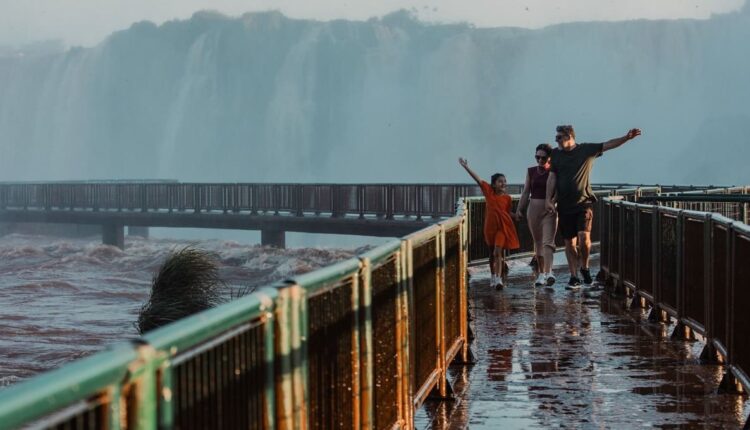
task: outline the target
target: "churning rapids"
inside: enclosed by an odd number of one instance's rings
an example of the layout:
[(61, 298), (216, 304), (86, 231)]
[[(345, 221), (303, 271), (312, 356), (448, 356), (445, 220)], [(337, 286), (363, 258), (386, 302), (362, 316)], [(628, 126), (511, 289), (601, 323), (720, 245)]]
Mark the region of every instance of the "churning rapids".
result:
[(159, 239), (144, 239), (129, 237), (124, 250), (98, 243), (95, 239), (64, 239), (30, 235), (12, 234), (0, 240), (0, 301), (0, 389), (21, 380), (101, 350), (109, 344), (137, 336), (135, 323), (140, 306), (147, 300), (153, 275), (172, 249), (190, 244), (218, 254), (221, 278), (228, 284), (227, 295), (235, 288), (261, 286), (321, 267), (356, 255), (361, 250), (349, 249), (272, 249), (229, 241), (208, 241), (194, 242)]

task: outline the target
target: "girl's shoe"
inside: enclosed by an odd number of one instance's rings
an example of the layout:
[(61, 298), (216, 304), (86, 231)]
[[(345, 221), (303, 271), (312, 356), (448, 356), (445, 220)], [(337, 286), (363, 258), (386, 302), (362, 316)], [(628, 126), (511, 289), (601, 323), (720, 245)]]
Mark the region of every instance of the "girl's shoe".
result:
[(498, 279), (496, 281), (495, 288), (496, 290), (500, 290), (504, 289), (504, 285), (502, 280), (499, 276)]
[(546, 280), (544, 274), (540, 273), (537, 278), (535, 282), (535, 286), (541, 286), (545, 284), (546, 282)]
[(551, 286), (555, 284), (556, 283), (556, 279), (553, 274), (549, 273), (550, 274), (546, 274), (546, 277), (545, 282), (547, 286)]

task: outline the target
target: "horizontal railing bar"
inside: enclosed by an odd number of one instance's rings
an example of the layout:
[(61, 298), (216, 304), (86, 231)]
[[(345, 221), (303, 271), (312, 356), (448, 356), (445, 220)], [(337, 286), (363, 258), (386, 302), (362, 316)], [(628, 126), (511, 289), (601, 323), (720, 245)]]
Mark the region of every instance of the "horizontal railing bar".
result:
[(435, 238), (439, 235), (440, 227), (437, 225), (433, 225), (431, 226), (410, 234), (404, 237), (405, 240), (411, 240), (414, 247), (418, 246), (427, 241)]
[(130, 343), (118, 343), (99, 353), (73, 362), (63, 367), (43, 373), (26, 381), (19, 382), (10, 389), (0, 391), (0, 423), (10, 428), (20, 425), (67, 407), (98, 392), (102, 392), (105, 387), (121, 383), (128, 373), (128, 367), (137, 357), (135, 349)]
[(328, 285), (342, 280), (342, 279), (356, 275), (360, 269), (361, 261), (357, 258), (350, 258), (350, 259), (336, 263), (332, 265), (304, 274), (299, 275), (289, 279), (287, 282), (296, 284), (304, 288), (310, 294), (315, 293), (316, 290), (323, 288)]
[(750, 195), (744, 194), (700, 194), (698, 195), (688, 195), (666, 196), (643, 196), (639, 198), (640, 201), (645, 202), (711, 202), (734, 203), (746, 203), (750, 202)]
[(265, 288), (252, 294), (237, 299), (218, 307), (212, 308), (151, 331), (144, 335), (143, 339), (156, 349), (168, 351), (170, 356), (175, 356), (184, 350), (245, 323), (250, 320), (262, 317), (265, 313), (273, 311), (274, 302), (278, 294), (274, 289)]
[(381, 245), (366, 252), (360, 255), (361, 258), (365, 258), (369, 259), (371, 264), (375, 266), (379, 265), (382, 261), (386, 260), (392, 257), (393, 253), (400, 249), (401, 245), (401, 240), (394, 240), (382, 245)]

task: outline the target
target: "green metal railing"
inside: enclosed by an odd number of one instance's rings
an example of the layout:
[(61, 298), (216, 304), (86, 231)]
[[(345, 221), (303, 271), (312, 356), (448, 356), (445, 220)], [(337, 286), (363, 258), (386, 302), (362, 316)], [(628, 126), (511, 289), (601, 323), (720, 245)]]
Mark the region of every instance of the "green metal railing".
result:
[(679, 209), (718, 213), (729, 218), (740, 221), (746, 224), (750, 223), (750, 203), (748, 200), (750, 193), (750, 186), (733, 186), (735, 187), (717, 188), (695, 191), (666, 193), (657, 197), (652, 197), (652, 201), (657, 202), (659, 205)]
[(36, 377), (0, 392), (0, 428), (7, 429), (30, 425), (34, 428), (75, 429), (234, 428), (275, 428), (275, 395), (281, 395), (284, 389), (274, 385), (275, 347), (282, 351), (289, 349), (276, 335), (274, 327), (274, 311), (280, 313), (288, 310), (275, 289), (264, 290), (153, 331), (133, 344), (119, 344), (107, 350)]
[[(469, 253), (468, 260), (474, 265), (485, 264), (488, 260), (489, 250), (485, 242), (483, 232), (483, 224), (485, 208), (485, 202), (483, 197), (468, 197), (464, 199), (468, 208), (468, 245)], [(661, 194), (661, 188), (657, 186), (647, 186), (643, 187), (634, 187), (611, 189), (598, 189), (593, 192), (599, 200), (595, 203), (591, 240), (599, 243), (601, 230), (603, 207), (605, 198), (613, 196), (629, 201), (639, 201), (641, 197), (657, 195)], [(534, 249), (533, 241), (525, 217), (516, 224), (520, 244), (520, 248), (509, 253), (510, 258), (528, 257), (533, 255)], [(559, 250), (563, 248), (564, 242), (558, 233), (556, 241)], [(512, 195), (514, 212), (519, 201), (520, 195)]]
[(601, 268), (617, 290), (633, 297), (633, 304), (651, 308), (649, 319), (654, 322), (677, 323), (671, 337), (679, 339), (693, 339), (696, 333), (704, 337), (706, 343), (700, 359), (705, 363), (724, 363), (727, 369), (719, 389), (731, 392), (747, 392), (750, 388), (750, 345), (747, 341), (746, 329), (750, 324), (750, 314), (746, 311), (750, 305), (750, 265), (750, 226), (713, 212), (704, 212), (630, 202), (612, 198), (605, 201), (602, 216), (605, 221), (602, 233), (601, 252)]
[(395, 240), (359, 256), (260, 290), (250, 295), (150, 332), (132, 343), (121, 344), (0, 391), (0, 429), (31, 428), (72, 429), (211, 429), (261, 428), (267, 429), (352, 428), (372, 429), (412, 428), (414, 412), (429, 395), (445, 398), (452, 396), (446, 370), (451, 362), (469, 362), (467, 298), (467, 206), (460, 202), (457, 215), (402, 239)]
[[(470, 363), (466, 269), (469, 262), (487, 257), (482, 235), (484, 202), (479, 197), (460, 200), (455, 216), (348, 260), (263, 289), (245, 297), (150, 332), (133, 343), (121, 344), (0, 391), (0, 429), (31, 428), (74, 429), (204, 429), (264, 428), (269, 429), (352, 428), (372, 429), (413, 428), (414, 411), (429, 397), (448, 398), (452, 395), (446, 372), (451, 363)], [(667, 311), (672, 309), (664, 279), (644, 274), (648, 255), (668, 256), (670, 248), (652, 248), (659, 239), (641, 233), (658, 221), (661, 234), (680, 231), (671, 210), (625, 202), (615, 211), (616, 202), (600, 199), (594, 233), (602, 234), (602, 265), (617, 275), (623, 267), (622, 278)], [(712, 273), (734, 281), (716, 281), (713, 295), (744, 294), (735, 286), (747, 280), (746, 266), (736, 263), (747, 257), (749, 232), (722, 219), (714, 222), (714, 267), (732, 254), (732, 273), (712, 269)], [(750, 356), (732, 330), (734, 340), (716, 344), (726, 349), (741, 381)], [(659, 189), (633, 188), (597, 192), (618, 200), (635, 200)], [(710, 329), (720, 341), (730, 329), (720, 324), (726, 319), (716, 318)], [(665, 264), (678, 264), (665, 260), (654, 273), (664, 274)], [(530, 251), (530, 242), (522, 236), (522, 251)], [(695, 233), (692, 229), (688, 240), (699, 240)]]

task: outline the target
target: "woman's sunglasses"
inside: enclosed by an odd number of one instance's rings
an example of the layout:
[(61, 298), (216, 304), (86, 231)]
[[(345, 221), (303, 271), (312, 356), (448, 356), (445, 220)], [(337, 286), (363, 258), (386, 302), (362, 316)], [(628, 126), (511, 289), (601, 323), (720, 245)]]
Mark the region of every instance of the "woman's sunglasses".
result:
[(535, 159), (538, 161), (545, 161), (550, 157), (546, 156), (535, 156)]

